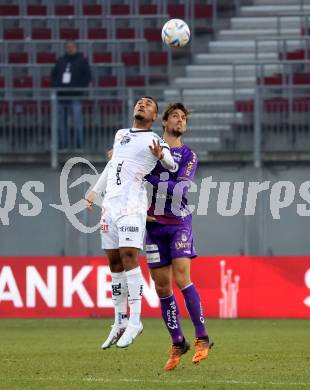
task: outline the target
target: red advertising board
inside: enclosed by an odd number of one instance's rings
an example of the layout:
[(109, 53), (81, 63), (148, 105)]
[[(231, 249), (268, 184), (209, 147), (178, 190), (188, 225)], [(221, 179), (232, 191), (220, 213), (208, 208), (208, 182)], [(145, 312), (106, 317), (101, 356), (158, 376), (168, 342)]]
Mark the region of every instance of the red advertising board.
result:
[[(266, 318), (270, 317), (287, 318), (310, 318), (310, 257), (200, 257), (192, 262), (192, 279), (199, 290), (207, 317), (236, 318)], [(106, 258), (102, 257), (0, 257), (0, 317), (109, 317), (113, 315), (113, 310), (110, 289), (111, 280)], [(145, 259), (141, 257), (141, 264), (145, 281), (143, 304), (143, 316), (148, 317), (160, 316), (159, 302), (149, 274)], [(175, 288), (182, 315), (187, 315), (181, 293)]]

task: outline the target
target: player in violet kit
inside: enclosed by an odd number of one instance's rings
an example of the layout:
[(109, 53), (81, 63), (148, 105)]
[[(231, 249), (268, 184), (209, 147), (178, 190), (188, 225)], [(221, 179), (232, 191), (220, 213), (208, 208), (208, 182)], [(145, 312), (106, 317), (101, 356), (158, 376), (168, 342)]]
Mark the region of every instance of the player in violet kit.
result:
[(186, 107), (181, 103), (175, 103), (168, 106), (162, 117), (162, 123), (164, 131), (163, 138), (170, 147), (171, 153), (177, 165), (176, 169), (172, 174), (157, 164), (155, 168), (146, 178), (154, 187), (152, 202), (148, 212), (148, 221), (146, 227), (146, 243), (145, 247), (148, 263), (158, 296), (161, 304), (162, 316), (172, 339), (172, 346), (169, 358), (164, 368), (167, 371), (173, 370), (180, 362), (182, 355), (186, 353), (190, 347), (183, 334), (180, 322), (178, 305), (172, 289), (172, 274), (177, 286), (182, 292), (188, 312), (195, 328), (195, 352), (191, 362), (198, 363), (203, 359), (207, 358), (209, 349), (214, 345), (209, 339), (204, 322), (204, 316), (199, 293), (190, 278), (190, 271), (191, 259), (197, 256), (193, 243), (192, 228), (192, 219), (187, 206), (187, 192), (191, 181), (194, 177), (197, 165), (197, 156), (190, 148), (182, 143), (181, 137), (186, 131), (187, 122), (189, 113)]

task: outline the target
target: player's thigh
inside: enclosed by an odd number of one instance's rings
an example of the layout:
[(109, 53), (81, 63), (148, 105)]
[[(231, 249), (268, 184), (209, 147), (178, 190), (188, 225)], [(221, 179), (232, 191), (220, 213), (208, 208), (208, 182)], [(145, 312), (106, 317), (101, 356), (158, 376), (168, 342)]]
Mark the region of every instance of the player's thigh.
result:
[(152, 278), (154, 282), (156, 291), (159, 297), (164, 297), (168, 296), (172, 294), (172, 274), (171, 265), (162, 267), (156, 268), (154, 268), (150, 269), (150, 271)]
[(174, 258), (172, 261), (172, 269), (173, 277), (177, 286), (181, 289), (187, 286), (191, 283), (190, 271), (191, 263), (191, 259), (189, 258), (184, 257), (182, 258)]

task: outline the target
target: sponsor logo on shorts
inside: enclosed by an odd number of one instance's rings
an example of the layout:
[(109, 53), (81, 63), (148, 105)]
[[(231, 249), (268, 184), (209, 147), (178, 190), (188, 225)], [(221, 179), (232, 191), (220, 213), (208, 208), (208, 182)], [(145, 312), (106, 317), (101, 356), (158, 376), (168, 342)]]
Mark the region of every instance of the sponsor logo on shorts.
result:
[(103, 223), (101, 225), (101, 229), (102, 233), (108, 233), (109, 229), (109, 225), (103, 221)]
[(160, 256), (158, 252), (154, 253), (146, 253), (147, 261), (149, 263), (156, 263), (160, 262)]
[(175, 245), (176, 249), (190, 249), (191, 247), (191, 243), (187, 242), (184, 242), (178, 241), (174, 243), (176, 244)]
[(119, 226), (119, 231), (122, 232), (129, 232), (134, 233), (139, 232), (139, 227), (137, 226), (121, 226), (120, 228)]

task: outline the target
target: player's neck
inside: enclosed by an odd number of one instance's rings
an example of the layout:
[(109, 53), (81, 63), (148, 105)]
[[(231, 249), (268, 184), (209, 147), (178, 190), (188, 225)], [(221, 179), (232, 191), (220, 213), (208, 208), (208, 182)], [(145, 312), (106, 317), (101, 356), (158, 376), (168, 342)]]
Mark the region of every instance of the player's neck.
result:
[(183, 145), (181, 137), (176, 137), (172, 135), (165, 133), (163, 137), (164, 139), (168, 144), (171, 148), (175, 148), (180, 147)]
[(146, 130), (151, 130), (151, 127), (152, 123), (143, 121), (140, 121), (134, 120), (132, 127), (137, 129)]

